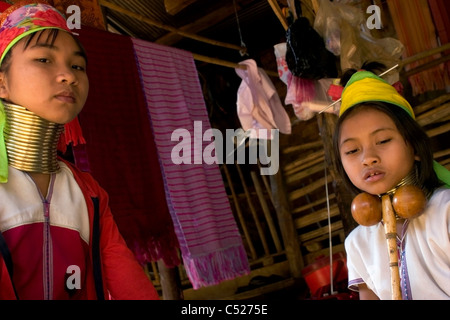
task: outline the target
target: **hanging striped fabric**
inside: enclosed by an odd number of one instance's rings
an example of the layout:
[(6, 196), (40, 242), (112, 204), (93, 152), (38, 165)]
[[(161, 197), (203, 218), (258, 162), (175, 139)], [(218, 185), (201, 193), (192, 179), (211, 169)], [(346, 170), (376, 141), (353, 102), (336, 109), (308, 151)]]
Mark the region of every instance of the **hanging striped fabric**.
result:
[[(231, 279), (249, 273), (248, 260), (236, 222), (232, 213), (218, 164), (208, 164), (202, 159), (204, 146), (203, 132), (211, 128), (193, 57), (191, 53), (174, 48), (167, 47), (137, 39), (132, 39), (144, 90), (165, 184), (167, 201), (178, 239), (185, 269), (194, 289), (204, 286), (215, 285), (222, 281)], [(172, 158), (172, 152), (176, 146), (184, 148), (183, 159), (185, 163), (175, 164)], [(172, 141), (172, 134), (176, 129), (186, 135), (182, 141)]]

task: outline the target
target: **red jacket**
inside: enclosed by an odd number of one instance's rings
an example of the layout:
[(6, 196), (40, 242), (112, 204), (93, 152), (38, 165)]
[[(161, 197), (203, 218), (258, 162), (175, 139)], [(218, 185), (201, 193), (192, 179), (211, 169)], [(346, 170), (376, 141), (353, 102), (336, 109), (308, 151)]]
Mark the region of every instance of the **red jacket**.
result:
[[(71, 170), (85, 198), (89, 216), (90, 233), (89, 238), (89, 256), (86, 265), (86, 278), (83, 284), (83, 296), (87, 299), (114, 299), (119, 300), (136, 299), (159, 299), (158, 293), (120, 234), (108, 204), (108, 195), (105, 190), (101, 188), (93, 177), (88, 172), (82, 172), (70, 163), (63, 160)], [(0, 253), (0, 299), (16, 299), (14, 288), (4, 259)]]

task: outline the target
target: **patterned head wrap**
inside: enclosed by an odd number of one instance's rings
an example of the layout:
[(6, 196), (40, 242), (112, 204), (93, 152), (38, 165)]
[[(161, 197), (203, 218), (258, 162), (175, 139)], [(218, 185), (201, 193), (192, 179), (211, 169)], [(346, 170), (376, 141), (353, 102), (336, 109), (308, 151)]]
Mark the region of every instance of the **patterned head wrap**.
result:
[(0, 65), (6, 53), (19, 41), (26, 36), (30, 34), (44, 29), (55, 28), (71, 32), (70, 31), (63, 15), (53, 7), (43, 1), (30, 0), (26, 1), (20, 1), (10, 7), (3, 12), (0, 17)]
[[(378, 76), (368, 71), (363, 71), (365, 70), (354, 73), (347, 83), (342, 93), (339, 117), (349, 109), (356, 105), (366, 102), (385, 102), (403, 109), (415, 120), (415, 117), (413, 109), (407, 100), (401, 95), (397, 91), (394, 87)], [(433, 166), (438, 178), (450, 188), (450, 171), (441, 165), (437, 161), (433, 161)]]

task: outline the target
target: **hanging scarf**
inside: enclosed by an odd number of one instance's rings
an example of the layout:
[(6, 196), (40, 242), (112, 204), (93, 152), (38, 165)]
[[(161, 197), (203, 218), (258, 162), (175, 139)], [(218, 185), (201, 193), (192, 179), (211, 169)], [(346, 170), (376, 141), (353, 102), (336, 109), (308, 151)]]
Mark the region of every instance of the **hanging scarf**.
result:
[(162, 260), (168, 268), (181, 264), (177, 240), (165, 197), (164, 185), (153, 135), (148, 117), (148, 112), (130, 37), (120, 35), (84, 26), (79, 32), (79, 37), (89, 55), (89, 63), (88, 74), (91, 87), (96, 89), (90, 91), (85, 107), (79, 116), (83, 131), (89, 143), (83, 146), (89, 159), (90, 172), (108, 193), (111, 210), (121, 233), (141, 264)]
[[(178, 49), (166, 47), (133, 38), (133, 43), (142, 79), (152, 126), (166, 188), (166, 197), (179, 243), (185, 269), (194, 289), (204, 286), (214, 285), (249, 273), (250, 269), (246, 252), (227, 196), (219, 166), (215, 164), (207, 164), (203, 161), (198, 161), (203, 153), (203, 131), (211, 128), (197, 72), (192, 54)], [(178, 129), (190, 135), (188, 146), (193, 146), (192, 155), (195, 161), (188, 160), (189, 164), (175, 164), (171, 157), (174, 147), (180, 142), (172, 140), (172, 134)], [(194, 123), (201, 124), (202, 128), (195, 127)]]

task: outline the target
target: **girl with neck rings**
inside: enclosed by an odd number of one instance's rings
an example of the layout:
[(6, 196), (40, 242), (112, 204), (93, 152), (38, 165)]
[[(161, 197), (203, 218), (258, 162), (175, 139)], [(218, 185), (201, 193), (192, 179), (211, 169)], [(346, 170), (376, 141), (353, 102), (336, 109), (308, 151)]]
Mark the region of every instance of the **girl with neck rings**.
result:
[[(377, 64), (370, 64), (359, 71), (350, 70), (340, 79), (344, 86), (340, 111), (333, 142), (337, 167), (343, 180), (354, 194), (362, 193), (372, 195), (380, 202), (383, 195), (394, 195), (403, 186), (414, 186), (422, 190), (424, 202), (423, 206), (414, 215), (406, 217), (397, 216), (396, 225), (395, 243), (398, 249), (398, 263), (401, 298), (406, 299), (450, 299), (450, 217), (450, 172), (433, 160), (433, 155), (428, 136), (416, 121), (413, 108), (392, 86), (372, 72), (381, 66)], [(387, 247), (384, 225), (386, 221), (381, 220), (381, 214), (374, 219), (354, 214), (352, 205), (352, 213), (359, 224), (348, 236), (345, 241), (347, 260), (349, 288), (359, 292), (360, 299), (391, 299), (390, 259)], [(415, 196), (410, 199), (420, 198)]]
[(81, 111), (88, 96), (89, 84), (86, 72), (88, 56), (74, 34), (68, 29), (63, 15), (44, 1), (20, 1), (5, 10), (0, 17), (0, 200), (0, 295), (1, 299), (43, 300), (48, 299), (159, 299), (158, 293), (120, 234), (108, 205), (108, 195), (89, 173), (81, 171), (70, 162), (59, 157), (57, 152), (58, 144), (67, 124), (72, 123)]

